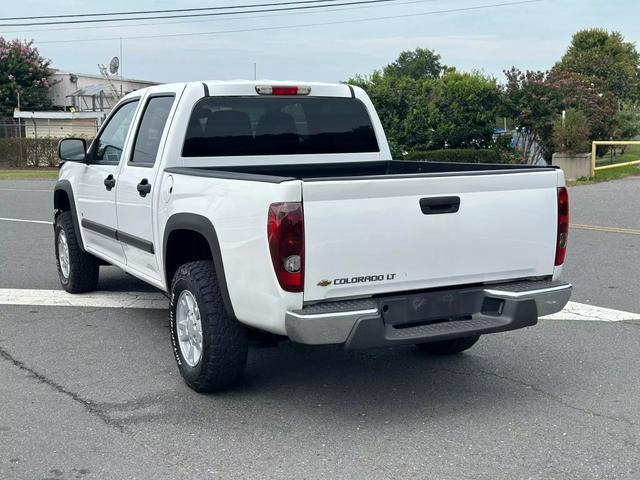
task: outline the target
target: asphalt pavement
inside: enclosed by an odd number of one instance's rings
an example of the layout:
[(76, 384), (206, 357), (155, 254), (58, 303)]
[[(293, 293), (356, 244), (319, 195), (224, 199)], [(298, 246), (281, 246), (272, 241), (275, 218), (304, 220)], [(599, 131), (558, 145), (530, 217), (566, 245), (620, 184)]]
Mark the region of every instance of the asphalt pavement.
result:
[[(484, 337), (471, 351), (453, 358), (430, 358), (409, 347), (348, 353), (336, 347), (310, 347), (286, 343), (272, 349), (251, 348), (246, 379), (236, 391), (202, 396), (187, 388), (178, 374), (170, 347), (166, 310), (0, 305), (0, 479), (35, 479), (314, 478), (547, 479), (640, 479), (640, 355), (640, 321), (598, 322), (543, 320), (537, 327)], [(573, 229), (564, 277), (575, 284), (573, 301), (639, 313), (640, 235), (596, 230)], [(0, 221), (0, 288), (59, 289), (53, 254), (51, 225)], [(572, 224), (639, 229), (640, 178), (571, 188)], [(0, 182), (0, 217), (51, 221), (51, 181), (9, 182)], [(150, 288), (112, 267), (101, 268), (100, 290), (141, 291)]]
[(640, 175), (615, 181), (570, 188), (570, 222), (574, 224), (599, 227), (615, 227), (637, 231), (633, 233), (624, 234), (607, 231), (589, 230), (574, 228), (570, 229), (569, 246), (563, 277), (575, 285), (571, 300), (584, 303), (634, 312), (640, 312)]

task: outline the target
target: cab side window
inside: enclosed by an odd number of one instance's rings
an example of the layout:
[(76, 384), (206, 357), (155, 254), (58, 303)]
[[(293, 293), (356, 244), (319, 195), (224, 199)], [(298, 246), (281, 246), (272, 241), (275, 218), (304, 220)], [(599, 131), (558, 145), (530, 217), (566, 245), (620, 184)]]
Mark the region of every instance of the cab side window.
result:
[(118, 164), (122, 155), (124, 144), (138, 104), (137, 100), (124, 104), (112, 115), (96, 140), (92, 148), (92, 160), (97, 163)]
[(161, 139), (170, 112), (174, 101), (174, 96), (154, 96), (149, 99), (145, 108), (136, 137), (133, 150), (133, 154), (131, 158), (131, 164), (142, 166), (152, 166), (155, 162)]

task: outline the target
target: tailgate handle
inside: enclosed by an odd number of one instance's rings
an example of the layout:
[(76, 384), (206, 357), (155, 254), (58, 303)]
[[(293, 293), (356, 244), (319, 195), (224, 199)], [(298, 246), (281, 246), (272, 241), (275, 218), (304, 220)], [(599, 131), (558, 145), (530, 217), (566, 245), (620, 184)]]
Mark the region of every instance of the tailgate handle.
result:
[(420, 199), (420, 207), (424, 215), (434, 214), (445, 214), (458, 212), (460, 204), (460, 197), (456, 196), (449, 196), (445, 197), (433, 197)]

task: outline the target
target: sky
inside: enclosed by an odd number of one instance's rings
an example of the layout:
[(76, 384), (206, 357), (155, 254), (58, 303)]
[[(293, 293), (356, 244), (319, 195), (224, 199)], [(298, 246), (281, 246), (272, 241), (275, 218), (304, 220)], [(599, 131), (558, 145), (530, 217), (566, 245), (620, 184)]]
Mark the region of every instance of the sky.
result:
[[(153, 20), (123, 24), (33, 26), (15, 27), (0, 26), (0, 37), (33, 39), (41, 54), (51, 60), (53, 67), (80, 73), (98, 73), (97, 63), (107, 64), (113, 56), (120, 56), (120, 37), (122, 37), (122, 72), (125, 77), (163, 82), (204, 80), (253, 79), (255, 62), (258, 79), (298, 80), (339, 82), (359, 74), (368, 74), (394, 61), (400, 52), (418, 47), (433, 49), (442, 56), (443, 63), (465, 71), (477, 70), (503, 81), (503, 71), (513, 66), (523, 69), (548, 69), (562, 56), (575, 32), (584, 28), (598, 27), (620, 31), (628, 41), (640, 42), (640, 0), (546, 0), (510, 6), (506, 5), (457, 12), (443, 11), (507, 3), (511, 0), (393, 0), (385, 3), (306, 11), (189, 19)], [(121, 0), (99, 1), (3, 0), (0, 17), (68, 14), (277, 3), (285, 0)], [(129, 37), (185, 34), (219, 32), (211, 34), (139, 39)], [(309, 25), (333, 22), (331, 25)], [(363, 21), (382, 17), (396, 17)], [(276, 28), (298, 25), (294, 28)]]

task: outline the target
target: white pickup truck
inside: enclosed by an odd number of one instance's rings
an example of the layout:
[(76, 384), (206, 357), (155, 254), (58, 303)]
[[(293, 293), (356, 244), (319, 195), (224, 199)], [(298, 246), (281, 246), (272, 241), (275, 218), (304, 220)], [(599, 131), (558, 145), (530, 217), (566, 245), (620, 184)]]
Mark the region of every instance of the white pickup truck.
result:
[(158, 85), (128, 94), (114, 108), (88, 149), (82, 139), (62, 139), (58, 153), (63, 163), (55, 190), (55, 250), (61, 284), (68, 292), (85, 292), (96, 289), (100, 265), (116, 266), (169, 294), (172, 345), (179, 370), (188, 385), (199, 392), (229, 387), (243, 375), (250, 341), (286, 338), (304, 344), (343, 344), (346, 349), (413, 344), (432, 354), (454, 354), (470, 348), (481, 335), (536, 325), (539, 316), (561, 311), (571, 295), (571, 285), (558, 280), (565, 257), (568, 227), (568, 199), (562, 170), (550, 167), (393, 161), (378, 115), (364, 91), (351, 85), (293, 82), (209, 82)]

